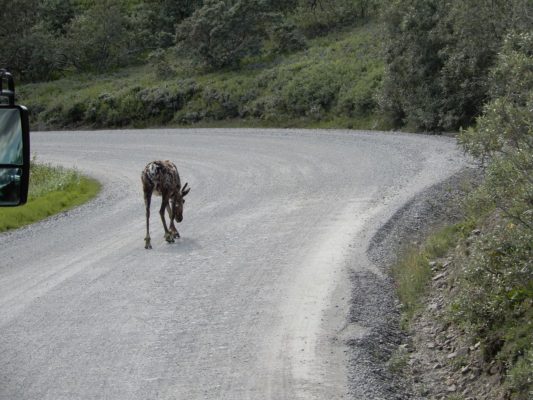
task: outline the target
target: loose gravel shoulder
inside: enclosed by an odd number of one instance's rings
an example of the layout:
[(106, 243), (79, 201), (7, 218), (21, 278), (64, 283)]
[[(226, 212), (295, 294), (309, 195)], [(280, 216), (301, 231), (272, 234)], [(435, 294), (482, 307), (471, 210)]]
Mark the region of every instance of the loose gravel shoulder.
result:
[[(464, 196), (464, 188), (479, 178), (479, 172), (473, 168), (465, 168), (444, 181), (418, 194), (393, 215), (373, 237), (367, 251), (368, 257), (382, 272), (381, 276), (367, 272), (353, 272), (351, 277), (352, 287), (352, 302), (350, 310), (350, 322), (356, 325), (360, 324), (369, 327), (370, 332), (360, 337), (355, 336), (348, 341), (350, 348), (350, 368), (352, 391), (360, 394), (363, 387), (365, 399), (423, 399), (427, 393), (416, 382), (422, 381), (420, 375), (429, 368), (433, 369), (434, 365), (424, 365), (423, 360), (417, 360), (415, 369), (407, 368), (403, 371), (393, 371), (389, 364), (392, 356), (402, 347), (414, 351), (412, 344), (419, 324), (410, 332), (405, 332), (400, 329), (401, 306), (395, 294), (394, 282), (390, 274), (390, 268), (409, 247), (416, 246), (432, 231), (446, 224), (457, 222), (461, 215), (460, 199)], [(440, 375), (425, 374), (424, 387), (432, 386), (446, 392)], [(417, 349), (424, 350), (432, 338), (417, 336)]]

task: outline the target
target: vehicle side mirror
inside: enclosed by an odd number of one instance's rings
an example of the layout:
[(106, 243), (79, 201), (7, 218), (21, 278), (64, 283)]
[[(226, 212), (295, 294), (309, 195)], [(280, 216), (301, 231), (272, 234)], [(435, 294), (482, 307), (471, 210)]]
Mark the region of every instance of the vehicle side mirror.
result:
[[(17, 206), (25, 204), (27, 200), (28, 192), (30, 168), (30, 149), (29, 118), (27, 109), (23, 106), (14, 104), (14, 87), (10, 75), (4, 71), (0, 70), (2, 73), (0, 77), (0, 97), (8, 97), (8, 104), (2, 104), (0, 99), (0, 207), (7, 206)], [(7, 90), (3, 90), (2, 86), (5, 76), (9, 75), (9, 86)]]

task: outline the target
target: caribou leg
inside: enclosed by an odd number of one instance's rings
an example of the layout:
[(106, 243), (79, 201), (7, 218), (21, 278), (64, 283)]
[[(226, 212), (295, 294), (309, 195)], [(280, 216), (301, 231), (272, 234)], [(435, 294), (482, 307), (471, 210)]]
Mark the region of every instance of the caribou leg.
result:
[(174, 238), (178, 238), (180, 237), (179, 233), (176, 228), (174, 222), (174, 216), (172, 211), (172, 207), (169, 205), (168, 204), (166, 208), (169, 215), (170, 221), (169, 231), (173, 234)]
[(151, 202), (152, 190), (145, 190), (144, 193), (144, 198), (146, 210), (146, 236), (144, 240), (145, 240), (145, 249), (152, 249), (150, 236), (149, 231), (150, 208)]
[(160, 210), (160, 214), (163, 225), (165, 232), (165, 240), (170, 243), (171, 243), (175, 242), (173, 233), (168, 230), (165, 217), (165, 210), (168, 206), (168, 198), (164, 197), (163, 197), (161, 206)]

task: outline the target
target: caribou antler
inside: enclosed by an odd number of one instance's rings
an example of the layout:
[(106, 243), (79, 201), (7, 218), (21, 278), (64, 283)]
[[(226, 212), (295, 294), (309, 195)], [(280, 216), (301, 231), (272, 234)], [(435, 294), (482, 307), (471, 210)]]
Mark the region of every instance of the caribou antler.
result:
[(190, 189), (189, 187), (187, 190), (188, 183), (184, 183), (186, 184), (184, 185), (181, 192), (182, 196), (183, 197), (187, 195), (189, 193)]

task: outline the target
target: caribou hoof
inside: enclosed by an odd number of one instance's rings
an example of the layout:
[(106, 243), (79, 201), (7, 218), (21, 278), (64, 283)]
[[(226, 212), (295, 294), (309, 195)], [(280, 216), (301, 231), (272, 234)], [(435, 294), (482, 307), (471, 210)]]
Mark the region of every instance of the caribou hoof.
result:
[(180, 236), (178, 232), (177, 231), (173, 233), (173, 237), (176, 238), (180, 238)]
[(165, 240), (169, 243), (173, 243), (175, 242), (174, 238), (174, 234), (170, 232), (165, 234)]
[(145, 249), (152, 249), (150, 238), (145, 238)]

